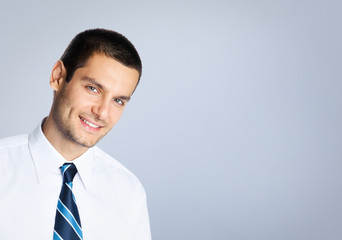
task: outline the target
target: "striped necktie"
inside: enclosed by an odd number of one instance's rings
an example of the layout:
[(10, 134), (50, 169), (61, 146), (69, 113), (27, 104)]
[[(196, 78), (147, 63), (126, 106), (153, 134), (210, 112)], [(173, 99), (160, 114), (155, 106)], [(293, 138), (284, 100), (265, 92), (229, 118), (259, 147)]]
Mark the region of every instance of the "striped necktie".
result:
[(58, 201), (55, 221), (54, 232), (53, 240), (74, 240), (83, 239), (81, 224), (79, 215), (74, 195), (72, 191), (73, 184), (72, 182), (74, 177), (77, 172), (76, 166), (72, 163), (66, 163), (61, 167), (61, 171), (63, 176), (63, 183), (60, 195)]

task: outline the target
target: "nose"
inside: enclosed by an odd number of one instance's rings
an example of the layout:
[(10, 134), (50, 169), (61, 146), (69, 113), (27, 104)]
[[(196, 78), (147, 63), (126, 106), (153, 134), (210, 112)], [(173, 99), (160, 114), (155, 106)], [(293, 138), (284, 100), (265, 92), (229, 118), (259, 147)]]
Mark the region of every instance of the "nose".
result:
[(107, 101), (103, 99), (103, 100), (97, 102), (93, 105), (92, 110), (93, 114), (95, 115), (98, 120), (102, 120), (106, 119), (109, 113), (109, 111), (110, 103)]

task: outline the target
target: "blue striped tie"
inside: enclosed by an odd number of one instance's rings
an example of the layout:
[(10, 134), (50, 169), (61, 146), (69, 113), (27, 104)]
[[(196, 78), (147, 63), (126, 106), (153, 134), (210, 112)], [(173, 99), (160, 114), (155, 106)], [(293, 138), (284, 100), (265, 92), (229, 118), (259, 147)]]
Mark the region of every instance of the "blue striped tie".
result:
[(81, 224), (79, 215), (74, 195), (72, 189), (73, 184), (72, 182), (74, 177), (77, 172), (76, 166), (72, 163), (66, 163), (61, 167), (61, 171), (63, 176), (63, 184), (60, 195), (58, 201), (55, 221), (54, 234), (53, 240), (74, 240), (83, 239)]

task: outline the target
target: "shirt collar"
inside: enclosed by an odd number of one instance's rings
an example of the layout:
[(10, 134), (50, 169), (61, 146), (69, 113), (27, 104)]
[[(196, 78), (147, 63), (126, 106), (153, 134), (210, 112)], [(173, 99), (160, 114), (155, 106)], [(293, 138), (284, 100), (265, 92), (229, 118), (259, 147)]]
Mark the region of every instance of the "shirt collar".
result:
[[(62, 155), (55, 149), (47, 139), (41, 129), (41, 125), (38, 125), (34, 131), (29, 135), (29, 148), (32, 156), (36, 171), (38, 182), (42, 182), (46, 178), (51, 175), (62, 175), (59, 168), (66, 162), (71, 162), (64, 159)], [(76, 166), (78, 173), (85, 188), (91, 183), (91, 171), (93, 166), (94, 152), (92, 148), (90, 148), (83, 154), (77, 158), (72, 161)]]

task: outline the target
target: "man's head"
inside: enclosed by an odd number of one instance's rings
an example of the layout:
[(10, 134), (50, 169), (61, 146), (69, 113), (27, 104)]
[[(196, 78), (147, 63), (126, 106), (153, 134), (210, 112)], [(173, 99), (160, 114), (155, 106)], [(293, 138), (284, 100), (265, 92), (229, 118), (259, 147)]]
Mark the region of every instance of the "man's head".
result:
[(75, 151), (77, 146), (84, 148), (88, 148), (96, 144), (101, 138), (107, 134), (120, 118), (126, 105), (134, 91), (139, 81), (141, 74), (141, 62), (138, 54), (134, 47), (125, 37), (118, 33), (112, 31), (99, 29), (85, 31), (79, 34), (73, 39), (60, 60), (54, 65), (50, 80), (50, 84), (55, 93), (53, 102), (50, 114), (43, 127), (43, 131), (48, 139), (54, 146), (58, 145), (61, 152), (69, 145), (69, 149)]
[(138, 53), (132, 43), (123, 35), (114, 31), (103, 29), (90, 29), (80, 33), (72, 40), (60, 59), (63, 63), (67, 72), (66, 81), (69, 82), (72, 78), (75, 70), (85, 65), (88, 59), (95, 54), (104, 55), (115, 60), (128, 67), (136, 70), (139, 74), (139, 80), (142, 73), (142, 64)]

